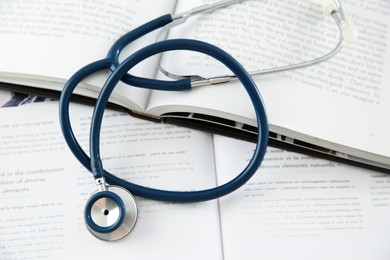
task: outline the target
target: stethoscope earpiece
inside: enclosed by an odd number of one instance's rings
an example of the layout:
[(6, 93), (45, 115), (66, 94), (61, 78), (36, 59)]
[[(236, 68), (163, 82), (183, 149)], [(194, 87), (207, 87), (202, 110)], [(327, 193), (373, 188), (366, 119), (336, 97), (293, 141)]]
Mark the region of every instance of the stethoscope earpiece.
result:
[(96, 192), (91, 197), (86, 204), (84, 214), (86, 225), (89, 231), (95, 236), (100, 239), (108, 241), (113, 241), (121, 239), (130, 233), (136, 223), (138, 213), (135, 200), (131, 193), (125, 189), (118, 186), (106, 186), (106, 190)]

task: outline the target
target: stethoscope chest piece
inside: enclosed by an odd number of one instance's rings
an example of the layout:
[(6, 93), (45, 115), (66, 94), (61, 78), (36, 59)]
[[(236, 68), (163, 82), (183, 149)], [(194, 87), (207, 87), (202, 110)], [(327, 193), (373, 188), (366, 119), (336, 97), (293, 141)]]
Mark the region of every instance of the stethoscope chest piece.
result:
[(87, 228), (97, 238), (108, 241), (113, 241), (118, 240), (128, 235), (135, 225), (136, 223), (138, 212), (135, 200), (132, 194), (125, 189), (118, 186), (106, 186), (105, 190), (99, 191), (92, 195), (85, 207), (84, 215)]

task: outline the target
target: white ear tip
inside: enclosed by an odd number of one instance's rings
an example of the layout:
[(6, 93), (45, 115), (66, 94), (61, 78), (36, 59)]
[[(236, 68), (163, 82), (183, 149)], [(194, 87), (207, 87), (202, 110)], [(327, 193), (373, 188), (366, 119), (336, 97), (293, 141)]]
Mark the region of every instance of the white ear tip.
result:
[(338, 8), (334, 0), (322, 0), (321, 7), (322, 7), (322, 11), (324, 16), (328, 16), (329, 15)]
[(341, 23), (342, 31), (342, 35), (345, 41), (349, 43), (354, 42), (358, 37), (358, 31), (355, 25), (349, 20), (345, 20)]

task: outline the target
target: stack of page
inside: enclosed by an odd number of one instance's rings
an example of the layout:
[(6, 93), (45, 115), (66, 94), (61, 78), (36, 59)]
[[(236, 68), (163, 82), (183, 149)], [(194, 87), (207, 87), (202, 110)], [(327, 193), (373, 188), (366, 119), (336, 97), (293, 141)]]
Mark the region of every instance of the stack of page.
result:
[[(390, 141), (389, 134), (390, 89), (386, 87), (390, 81), (388, 72), (389, 66), (389, 4), (386, 0), (369, 1), (359, 0), (343, 2), (346, 13), (355, 24), (359, 33), (356, 41), (345, 46), (338, 55), (327, 62), (309, 68), (254, 78), (266, 104), (271, 129), (270, 140), (274, 143), (376, 167), (389, 171), (390, 165)], [(60, 91), (68, 78), (80, 68), (93, 61), (103, 58), (113, 42), (123, 34), (152, 19), (166, 13), (177, 13), (211, 1), (135, 1), (116, 0), (108, 2), (96, 1), (42, 1), (34, 0), (26, 2), (0, 2), (2, 14), (0, 29), (2, 40), (0, 67), (1, 87), (48, 95)], [(330, 15), (324, 17), (318, 1), (252, 1), (248, 0), (191, 18), (184, 24), (170, 30), (166, 39), (185, 38), (202, 40), (217, 45), (232, 55), (248, 70), (266, 69), (314, 59), (331, 51), (339, 40), (339, 31)], [(163, 121), (192, 124), (210, 131), (238, 133), (250, 139), (255, 139), (256, 122), (253, 109), (242, 85), (236, 83), (203, 87), (184, 92), (154, 91), (118, 84), (111, 98), (112, 102), (135, 114), (150, 115)], [(212, 76), (229, 73), (225, 68), (208, 57), (191, 52), (178, 52), (163, 53), (160, 63), (163, 68), (174, 74)], [(109, 73), (104, 71), (82, 82), (76, 92), (81, 96), (95, 98)], [(152, 78), (164, 78), (158, 71), (156, 63), (152, 59), (144, 62), (130, 72), (135, 75)], [(126, 48), (121, 60), (138, 49), (155, 41), (153, 32)]]

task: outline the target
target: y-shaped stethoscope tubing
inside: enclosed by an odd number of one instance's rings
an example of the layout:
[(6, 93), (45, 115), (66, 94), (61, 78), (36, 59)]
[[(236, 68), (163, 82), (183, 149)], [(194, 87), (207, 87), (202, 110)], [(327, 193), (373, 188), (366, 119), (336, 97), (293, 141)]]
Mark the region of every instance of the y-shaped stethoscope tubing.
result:
[[(177, 202), (192, 202), (210, 200), (223, 196), (237, 189), (249, 180), (259, 167), (264, 156), (266, 150), (268, 139), (268, 124), (263, 102), (255, 84), (249, 75), (241, 65), (231, 56), (219, 48), (215, 46), (200, 41), (184, 39), (178, 39), (154, 43), (139, 50), (130, 56), (116, 68), (107, 80), (98, 98), (92, 118), (90, 142), (90, 148), (92, 160), (86, 154), (79, 145), (74, 135), (70, 125), (69, 114), (69, 106), (70, 96), (77, 84), (83, 78), (90, 73), (103, 68), (107, 68), (109, 62), (102, 60), (88, 65), (73, 76), (76, 80), (71, 79), (69, 84), (65, 86), (60, 104), (60, 110), (61, 124), (65, 138), (73, 153), (85, 167), (91, 171), (95, 172), (94, 177), (97, 178), (104, 176), (109, 184), (121, 186), (127, 189), (135, 195), (157, 200)], [(258, 142), (251, 161), (247, 166), (238, 176), (227, 183), (217, 187), (205, 190), (185, 192), (173, 191), (168, 191), (150, 188), (127, 182), (113, 175), (106, 171), (102, 170), (101, 163), (99, 156), (99, 143), (100, 129), (104, 111), (108, 99), (114, 88), (121, 78), (133, 67), (140, 62), (149, 57), (159, 53), (173, 50), (190, 50), (200, 52), (211, 56), (218, 60), (226, 66), (237, 76), (244, 86), (248, 93), (255, 109), (258, 126)]]
[[(172, 17), (168, 14), (150, 21), (131, 31), (119, 38), (109, 51), (107, 57), (89, 64), (79, 70), (73, 75), (69, 79), (64, 86), (60, 99), (59, 112), (61, 127), (65, 140), (72, 152), (78, 159), (85, 168), (90, 169), (90, 160), (78, 143), (71, 127), (69, 112), (69, 105), (72, 94), (80, 82), (88, 76), (100, 70), (114, 70), (118, 63), (120, 51), (127, 45), (148, 33), (164, 26), (168, 23), (172, 21)], [(127, 83), (134, 86), (164, 90), (186, 90), (191, 88), (190, 80), (188, 79), (177, 81), (165, 81), (136, 77), (128, 74), (125, 76)]]
[[(88, 169), (90, 168), (90, 161), (88, 156), (79, 145), (72, 130), (69, 115), (69, 105), (71, 96), (78, 84), (89, 75), (101, 70), (114, 70), (117, 64), (119, 64), (119, 56), (120, 52), (126, 45), (131, 43), (148, 33), (164, 26), (168, 23), (172, 22), (172, 16), (168, 14), (150, 21), (127, 33), (118, 39), (110, 49), (105, 59), (96, 61), (87, 65), (79, 70), (73, 75), (69, 79), (64, 86), (63, 90), (60, 97), (60, 104), (59, 109), (61, 128), (66, 142), (74, 155), (78, 158), (82, 165)], [(137, 77), (127, 74), (126, 76), (126, 82), (131, 85), (141, 87), (165, 90), (186, 90), (191, 88), (190, 80), (188, 79), (177, 81), (164, 81)]]
[[(268, 139), (268, 123), (264, 105), (255, 83), (243, 67), (229, 54), (217, 47), (201, 41), (185, 39), (175, 39), (155, 43), (143, 48), (131, 55), (114, 70), (107, 80), (100, 93), (96, 103), (92, 118), (90, 138), (91, 168), (95, 178), (106, 177), (108, 182), (125, 188), (137, 195), (148, 198), (167, 201), (184, 202), (191, 202), (208, 200), (217, 198), (225, 195), (239, 188), (249, 180), (257, 170), (263, 160), (267, 145)], [(187, 50), (199, 52), (206, 54), (218, 60), (230, 69), (238, 78), (246, 89), (255, 109), (258, 126), (258, 141), (252, 158), (247, 166), (237, 177), (222, 185), (214, 188), (198, 191), (181, 192), (160, 190), (148, 188), (130, 183), (116, 177), (104, 171), (101, 164), (99, 145), (101, 125), (105, 108), (109, 98), (115, 86), (126, 73), (133, 67), (145, 59), (159, 53), (175, 50)]]

